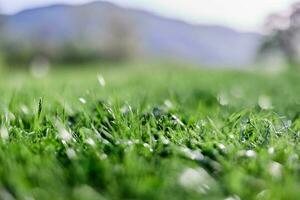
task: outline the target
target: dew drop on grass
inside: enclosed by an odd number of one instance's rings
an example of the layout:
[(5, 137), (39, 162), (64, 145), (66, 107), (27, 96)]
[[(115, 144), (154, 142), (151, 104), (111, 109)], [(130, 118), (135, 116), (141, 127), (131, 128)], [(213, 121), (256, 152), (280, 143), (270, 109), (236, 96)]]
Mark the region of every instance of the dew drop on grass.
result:
[(20, 110), (21, 108), (21, 110), (25, 115), (29, 114), (29, 110), (27, 106), (25, 105), (21, 105)]
[(60, 122), (56, 122), (56, 126), (58, 131), (58, 136), (62, 141), (63, 142), (65, 143), (71, 141), (73, 139), (72, 135)]
[(166, 108), (170, 109), (173, 108), (173, 104), (170, 100), (166, 100), (165, 99), (164, 104), (166, 107)]
[(267, 96), (263, 95), (259, 97), (258, 104), (259, 105), (261, 109), (267, 110), (272, 108), (272, 104), (271, 99)]
[(95, 141), (91, 138), (88, 138), (88, 140), (87, 138), (85, 142), (91, 146), (95, 146), (96, 145)]
[(260, 192), (256, 195), (256, 199), (259, 200), (271, 199), (270, 196), (270, 191), (268, 190), (264, 190)]
[(9, 134), (7, 128), (4, 126), (3, 125), (0, 129), (0, 133), (1, 139), (6, 141), (7, 140), (9, 139)]
[(172, 115), (172, 119), (174, 122), (174, 123), (179, 125), (183, 127), (185, 126), (183, 122), (175, 115)]
[(14, 121), (16, 118), (16, 116), (11, 112), (7, 110), (6, 110), (4, 114), (5, 118), (5, 119), (7, 122), (12, 121)]
[(234, 196), (230, 196), (224, 199), (225, 200), (240, 200), (240, 197), (236, 195), (232, 195)]
[(170, 142), (166, 137), (162, 136), (161, 139), (162, 143), (166, 145), (168, 145)]
[(185, 188), (191, 190), (193, 190), (200, 193), (205, 194), (215, 185), (215, 180), (202, 168), (195, 168), (197, 169), (190, 168), (186, 168), (180, 175), (178, 180), (180, 185)]
[(101, 87), (105, 87), (106, 83), (104, 77), (102, 75), (98, 75), (97, 78), (99, 83)]
[(291, 128), (292, 124), (292, 121), (290, 120), (284, 120), (283, 122), (284, 126), (286, 129)]
[(148, 143), (144, 143), (143, 146), (146, 148), (150, 148), (150, 145)]
[(62, 140), (67, 142), (71, 140), (72, 138), (71, 132), (70, 134), (65, 128), (63, 128), (59, 130), (59, 135)]
[(5, 200), (15, 200), (14, 196), (7, 190), (3, 188), (1, 188), (0, 191), (0, 199)]
[(243, 157), (254, 158), (257, 156), (256, 152), (252, 150), (241, 150), (237, 152), (237, 156)]
[(226, 148), (226, 146), (225, 145), (220, 143), (221, 144), (218, 144), (219, 149), (221, 150), (225, 150)]
[(255, 158), (256, 156), (256, 152), (252, 150), (248, 150), (245, 152), (245, 156), (251, 158)]
[(288, 157), (288, 161), (290, 164), (294, 163), (298, 163), (299, 162), (299, 158), (298, 154), (294, 153), (293, 153)]
[(192, 150), (188, 148), (182, 148), (181, 150), (184, 154), (184, 155), (192, 160), (202, 161), (204, 158), (203, 154), (201, 152), (194, 150)]
[(131, 146), (135, 143), (131, 140), (128, 140), (127, 143), (128, 146)]
[(100, 159), (103, 160), (107, 159), (107, 154), (104, 153), (100, 155)]
[(223, 106), (227, 106), (229, 103), (228, 97), (224, 94), (220, 94), (218, 97), (219, 104)]
[(76, 157), (76, 153), (74, 149), (70, 148), (69, 147), (66, 151), (66, 153), (69, 159), (72, 159)]
[(132, 110), (131, 106), (125, 105), (120, 108), (120, 112), (123, 114), (127, 114), (131, 112), (132, 112)]
[(85, 99), (81, 97), (80, 99), (79, 97), (79, 100), (82, 104), (86, 104), (86, 100)]
[(235, 136), (233, 134), (229, 134), (229, 138), (231, 139), (235, 139)]
[(148, 149), (149, 149), (150, 152), (153, 152), (153, 148), (151, 148), (151, 147), (148, 143), (144, 143), (143, 146)]
[(277, 178), (281, 178), (282, 174), (282, 165), (280, 163), (272, 161), (269, 165), (269, 172), (272, 177)]
[(275, 150), (273, 147), (269, 147), (268, 150), (268, 152), (270, 155), (274, 154)]

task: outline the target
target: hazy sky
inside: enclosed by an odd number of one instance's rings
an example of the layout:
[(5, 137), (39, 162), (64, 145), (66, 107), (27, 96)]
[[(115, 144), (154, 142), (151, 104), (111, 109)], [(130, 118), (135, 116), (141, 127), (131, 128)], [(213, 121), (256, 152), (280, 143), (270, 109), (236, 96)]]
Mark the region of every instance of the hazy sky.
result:
[[(179, 18), (194, 23), (221, 24), (244, 30), (258, 30), (263, 22), (266, 16), (273, 12), (287, 9), (290, 5), (298, 0), (108, 0), (126, 6), (141, 8), (149, 10), (166, 16)], [(26, 8), (53, 4), (58, 3), (63, 3), (78, 4), (87, 2), (90, 0), (0, 0), (3, 13), (14, 13)]]

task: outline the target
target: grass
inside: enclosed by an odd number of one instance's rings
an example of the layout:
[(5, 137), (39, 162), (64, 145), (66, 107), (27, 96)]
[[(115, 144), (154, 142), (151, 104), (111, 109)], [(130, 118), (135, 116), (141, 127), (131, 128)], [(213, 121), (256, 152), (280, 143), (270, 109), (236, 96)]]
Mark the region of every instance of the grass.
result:
[(271, 199), (299, 199), (300, 175), (299, 147), (300, 133), (300, 75), (295, 73), (284, 73), (273, 75), (252, 72), (222, 71), (161, 67), (114, 67), (98, 68), (93, 66), (84, 68), (54, 70), (44, 79), (36, 79), (25, 73), (15, 72), (8, 72), (0, 74), (0, 199), (133, 199)]

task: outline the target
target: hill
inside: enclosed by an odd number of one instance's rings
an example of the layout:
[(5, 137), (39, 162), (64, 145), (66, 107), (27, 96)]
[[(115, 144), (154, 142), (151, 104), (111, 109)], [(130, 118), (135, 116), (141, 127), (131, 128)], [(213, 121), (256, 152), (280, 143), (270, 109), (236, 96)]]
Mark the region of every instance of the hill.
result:
[[(253, 61), (257, 49), (260, 43), (260, 35), (255, 33), (243, 33), (226, 27), (211, 25), (193, 25), (180, 21), (159, 16), (145, 11), (125, 8), (106, 2), (99, 2), (101, 1), (78, 6), (64, 5), (56, 5), (26, 10), (11, 16), (6, 16), (4, 33), (6, 41), (13, 41), (13, 45), (17, 46), (24, 43), (28, 46), (39, 43), (37, 46), (42, 46), (47, 49), (59, 49), (62, 43), (76, 43), (76, 45), (83, 46), (87, 49), (103, 49), (104, 47), (111, 46), (112, 41), (108, 46), (107, 41), (112, 40), (112, 31), (120, 31), (119, 35), (114, 33), (113, 37), (118, 37), (116, 48), (119, 49), (118, 44), (125, 41), (131, 45), (129, 49), (134, 50), (134, 54), (141, 58), (172, 59), (188, 61), (198, 63), (218, 65), (239, 65), (248, 64)], [(131, 35), (124, 39), (124, 35)]]

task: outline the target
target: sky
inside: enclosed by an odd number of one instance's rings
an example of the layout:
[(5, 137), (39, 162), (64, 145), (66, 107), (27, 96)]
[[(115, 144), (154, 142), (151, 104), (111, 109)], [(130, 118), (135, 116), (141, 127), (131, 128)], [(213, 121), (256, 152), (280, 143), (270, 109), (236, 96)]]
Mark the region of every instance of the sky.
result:
[[(113, 2), (126, 7), (131, 7), (143, 9), (150, 11), (169, 17), (176, 18), (187, 21), (191, 23), (214, 24), (223, 25), (246, 31), (259, 31), (266, 17), (271, 13), (281, 11), (288, 9), (291, 4), (296, 2), (298, 0), (106, 0), (112, 2)], [(59, 3), (78, 4), (89, 2), (89, 0), (0, 0), (0, 4), (2, 12), (8, 14), (12, 14), (27, 8), (31, 8)]]

